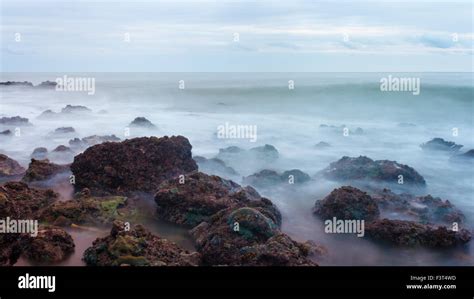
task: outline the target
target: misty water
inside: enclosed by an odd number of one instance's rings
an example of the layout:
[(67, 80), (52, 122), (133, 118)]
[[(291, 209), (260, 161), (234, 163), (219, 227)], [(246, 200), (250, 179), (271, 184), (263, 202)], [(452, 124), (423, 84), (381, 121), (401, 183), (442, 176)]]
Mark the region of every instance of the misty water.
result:
[[(357, 157), (362, 154), (376, 160), (382, 159), (393, 160), (413, 167), (426, 179), (427, 187), (423, 193), (447, 199), (466, 215), (466, 227), (472, 230), (474, 222), (474, 171), (471, 164), (452, 164), (447, 153), (426, 153), (419, 146), (437, 136), (463, 145), (461, 153), (474, 148), (474, 118), (472, 73), (418, 73), (390, 74), (394, 76), (421, 78), (421, 93), (415, 96), (410, 92), (381, 92), (380, 79), (389, 75), (380, 73), (113, 73), (70, 73), (70, 77), (95, 77), (95, 95), (89, 95), (85, 92), (61, 92), (53, 90), (14, 88), (1, 88), (0, 116), (20, 116), (28, 118), (33, 126), (21, 127), (21, 136), (9, 138), (0, 137), (0, 151), (27, 167), (34, 147), (46, 147), (50, 151), (59, 145), (68, 145), (68, 141), (74, 137), (114, 134), (121, 139), (143, 136), (183, 135), (189, 139), (193, 147), (193, 154), (212, 158), (224, 147), (235, 145), (246, 149), (267, 144), (275, 146), (279, 152), (279, 159), (267, 166), (264, 161), (237, 161), (229, 165), (238, 171), (239, 176), (231, 178), (241, 184), (241, 178), (266, 168), (281, 171), (298, 168), (312, 176), (343, 156)], [(474, 265), (474, 249), (470, 243), (462, 250), (439, 250), (386, 248), (361, 238), (325, 234), (323, 222), (311, 213), (315, 201), (321, 199), (342, 184), (318, 178), (305, 185), (258, 191), (272, 200), (283, 214), (283, 231), (298, 241), (312, 240), (327, 247), (329, 253), (318, 262), (322, 265)], [(216, 136), (217, 127), (226, 123), (233, 125), (251, 125), (257, 127), (257, 139), (254, 143), (247, 139), (221, 139)], [(192, 248), (185, 229), (156, 221), (149, 221), (145, 224), (154, 232), (175, 239), (180, 245)], [(48, 109), (58, 112), (68, 104), (86, 106), (94, 111), (88, 116), (47, 119), (37, 119), (38, 115)], [(29, 81), (35, 84), (48, 80), (53, 81), (65, 74), (43, 73), (3, 73), (0, 81)], [(65, 264), (80, 264), (81, 251), (90, 246), (93, 239), (90, 232), (75, 232), (76, 257)], [(156, 130), (130, 128), (130, 136), (123, 136), (130, 122), (138, 116), (145, 117), (157, 126)], [(55, 128), (73, 126), (77, 132), (64, 136), (51, 135)], [(59, 155), (50, 159), (58, 163), (70, 163), (74, 157)], [(319, 149), (314, 146), (321, 141), (329, 143), (330, 147)], [(61, 189), (62, 199), (66, 199), (72, 191)], [(294, 80), (294, 89), (288, 89), (288, 80)], [(358, 128), (362, 128), (364, 134), (351, 134)], [(343, 126), (350, 130), (349, 137), (343, 134)], [(179, 80), (184, 80), (184, 89), (179, 88)], [(323, 124), (336, 128), (322, 128)]]

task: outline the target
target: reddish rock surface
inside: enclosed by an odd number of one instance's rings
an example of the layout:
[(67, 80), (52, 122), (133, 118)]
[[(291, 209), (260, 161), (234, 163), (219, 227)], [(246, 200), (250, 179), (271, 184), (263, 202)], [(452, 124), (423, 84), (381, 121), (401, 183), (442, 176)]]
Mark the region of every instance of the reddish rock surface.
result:
[(26, 182), (41, 181), (49, 179), (58, 174), (65, 172), (69, 170), (69, 165), (60, 165), (52, 163), (48, 159), (42, 160), (38, 160), (32, 159), (26, 172), (22, 180), (22, 181)]
[(276, 223), (259, 210), (248, 207), (223, 210), (212, 216), (208, 222), (203, 222), (191, 230), (191, 234), (195, 240), (197, 249), (202, 255), (204, 265), (256, 266), (312, 266), (317, 265), (309, 259), (309, 255), (314, 252), (310, 243), (298, 243), (280, 231)]
[(0, 187), (0, 218), (4, 218), (9, 217), (13, 219), (30, 219), (35, 218), (35, 215), (43, 208), (47, 206), (57, 199), (58, 195), (53, 191), (48, 189), (48, 190), (29, 188), (28, 185), (22, 182), (8, 182)]
[(379, 217), (380, 213), (377, 202), (366, 193), (356, 188), (349, 186), (344, 186), (334, 190), (322, 200), (316, 202), (313, 212), (325, 219), (332, 219), (333, 217), (344, 220), (364, 220), (371, 221), (376, 219)]
[(165, 180), (196, 170), (197, 166), (191, 155), (191, 145), (185, 137), (180, 136), (166, 137), (161, 138), (151, 137), (136, 138), (119, 142), (108, 142), (90, 147), (83, 153), (75, 157), (71, 169), (76, 178), (76, 189), (88, 188), (94, 193), (105, 194), (103, 193), (121, 194), (133, 191), (141, 191), (148, 192), (157, 190), (159, 184)]
[(92, 245), (84, 253), (84, 260), (88, 266), (119, 266), (123, 265), (138, 266), (198, 266), (201, 262), (200, 254), (196, 252), (189, 252), (184, 250), (174, 243), (150, 233), (142, 225), (137, 225), (128, 231), (125, 230), (125, 223), (116, 220), (109, 236), (95, 240)]
[(452, 247), (464, 244), (470, 241), (471, 237), (471, 233), (467, 230), (461, 229), (457, 232), (450, 230), (443, 226), (438, 227), (434, 227), (410, 221), (381, 219), (383, 220), (377, 220), (366, 225), (365, 229), (365, 233), (367, 237), (383, 243), (399, 246), (404, 246), (408, 247), (421, 246), (436, 248), (441, 248)]
[(23, 256), (32, 261), (40, 263), (47, 263), (45, 264), (56, 263), (62, 261), (70, 254), (74, 251), (75, 245), (71, 236), (65, 230), (55, 227), (40, 227), (37, 236), (24, 235), (24, 239)]
[(22, 175), (25, 171), (25, 169), (16, 161), (3, 154), (0, 154), (0, 178), (2, 178), (13, 177)]
[(199, 172), (188, 173), (184, 178), (184, 183), (180, 184), (180, 178), (176, 178), (163, 182), (155, 195), (155, 201), (157, 204), (157, 212), (160, 217), (171, 222), (192, 227), (203, 221), (208, 220), (210, 216), (223, 209), (245, 205), (263, 209), (266, 214), (274, 220), (276, 224), (281, 224), (281, 215), (275, 206), (267, 199), (260, 196), (257, 191), (250, 187), (243, 187), (232, 181), (221, 178), (217, 176), (212, 176)]

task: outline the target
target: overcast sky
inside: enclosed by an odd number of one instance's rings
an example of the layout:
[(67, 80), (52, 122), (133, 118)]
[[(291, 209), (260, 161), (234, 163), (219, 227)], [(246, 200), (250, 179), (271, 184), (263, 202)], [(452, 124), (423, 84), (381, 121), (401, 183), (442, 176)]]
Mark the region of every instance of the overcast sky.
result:
[(306, 72), (345, 71), (472, 71), (473, 57), (473, 1), (317, 1), (276, 0), (272, 1), (195, 1), (188, 0), (162, 1), (141, 0), (135, 1), (8, 0), (1, 0), (1, 71), (13, 72), (18, 71), (152, 71), (210, 71)]

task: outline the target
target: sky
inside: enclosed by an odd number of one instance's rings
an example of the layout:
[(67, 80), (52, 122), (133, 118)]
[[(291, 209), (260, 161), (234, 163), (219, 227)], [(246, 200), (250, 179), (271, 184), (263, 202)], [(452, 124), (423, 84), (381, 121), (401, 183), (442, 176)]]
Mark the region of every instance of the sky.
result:
[(140, 0), (76, 0), (0, 0), (1, 72), (379, 72), (473, 72), (473, 1), (379, 0), (302, 1), (298, 0), (222, 1), (188, 0), (162, 1)]

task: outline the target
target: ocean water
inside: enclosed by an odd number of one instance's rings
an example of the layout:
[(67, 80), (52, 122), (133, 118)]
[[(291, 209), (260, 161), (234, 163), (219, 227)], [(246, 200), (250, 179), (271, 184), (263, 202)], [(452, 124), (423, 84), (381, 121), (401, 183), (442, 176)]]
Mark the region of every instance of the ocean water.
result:
[[(22, 128), (20, 137), (0, 138), (0, 153), (4, 153), (26, 166), (35, 147), (47, 147), (49, 151), (75, 137), (116, 134), (121, 139), (139, 136), (183, 135), (189, 139), (193, 147), (193, 154), (210, 158), (215, 156), (220, 148), (234, 145), (246, 148), (270, 144), (277, 148), (280, 155), (278, 160), (270, 164), (241, 161), (232, 165), (242, 177), (266, 168), (282, 171), (296, 168), (313, 175), (341, 157), (365, 155), (375, 160), (382, 159), (394, 160), (414, 168), (427, 180), (427, 189), (424, 193), (449, 200), (466, 214), (468, 228), (474, 228), (474, 171), (472, 165), (449, 163), (449, 155), (423, 152), (419, 145), (436, 137), (462, 144), (461, 153), (474, 148), (474, 90), (472, 73), (139, 73), (68, 73), (68, 77), (87, 77), (95, 79), (95, 95), (89, 95), (85, 92), (61, 92), (52, 90), (1, 88), (0, 116), (20, 116), (29, 118), (33, 126)], [(472, 244), (463, 252), (438, 251), (382, 248), (364, 240), (326, 235), (321, 221), (312, 215), (311, 209), (316, 202), (341, 184), (320, 179), (298, 189), (258, 190), (277, 204), (284, 217), (283, 230), (299, 241), (310, 239), (327, 247), (330, 254), (319, 262), (323, 265), (474, 265), (474, 251)], [(420, 95), (415, 95), (411, 92), (384, 92), (380, 90), (380, 79), (389, 76), (420, 78)], [(257, 139), (254, 143), (247, 139), (221, 139), (216, 135), (217, 127), (226, 123), (233, 125), (249, 125), (257, 127)], [(49, 109), (57, 112), (68, 104), (86, 106), (94, 111), (89, 116), (54, 119), (37, 119), (38, 114)], [(64, 73), (2, 73), (0, 81), (30, 81), (34, 84), (64, 76)], [(130, 136), (123, 135), (130, 122), (137, 116), (144, 116), (157, 126), (157, 130), (143, 130), (131, 129)], [(76, 128), (76, 134), (59, 137), (50, 134), (55, 128), (70, 126)], [(330, 148), (316, 149), (314, 145), (321, 141), (331, 144)], [(56, 162), (69, 163), (73, 158), (58, 158)], [(352, 132), (344, 137), (342, 124)], [(288, 80), (294, 80), (294, 89), (288, 89)], [(322, 124), (338, 127), (333, 129), (321, 128)], [(362, 128), (363, 134), (352, 134), (358, 128)], [(179, 80), (184, 80), (184, 89), (179, 88)], [(453, 136), (453, 128), (459, 133)]]

